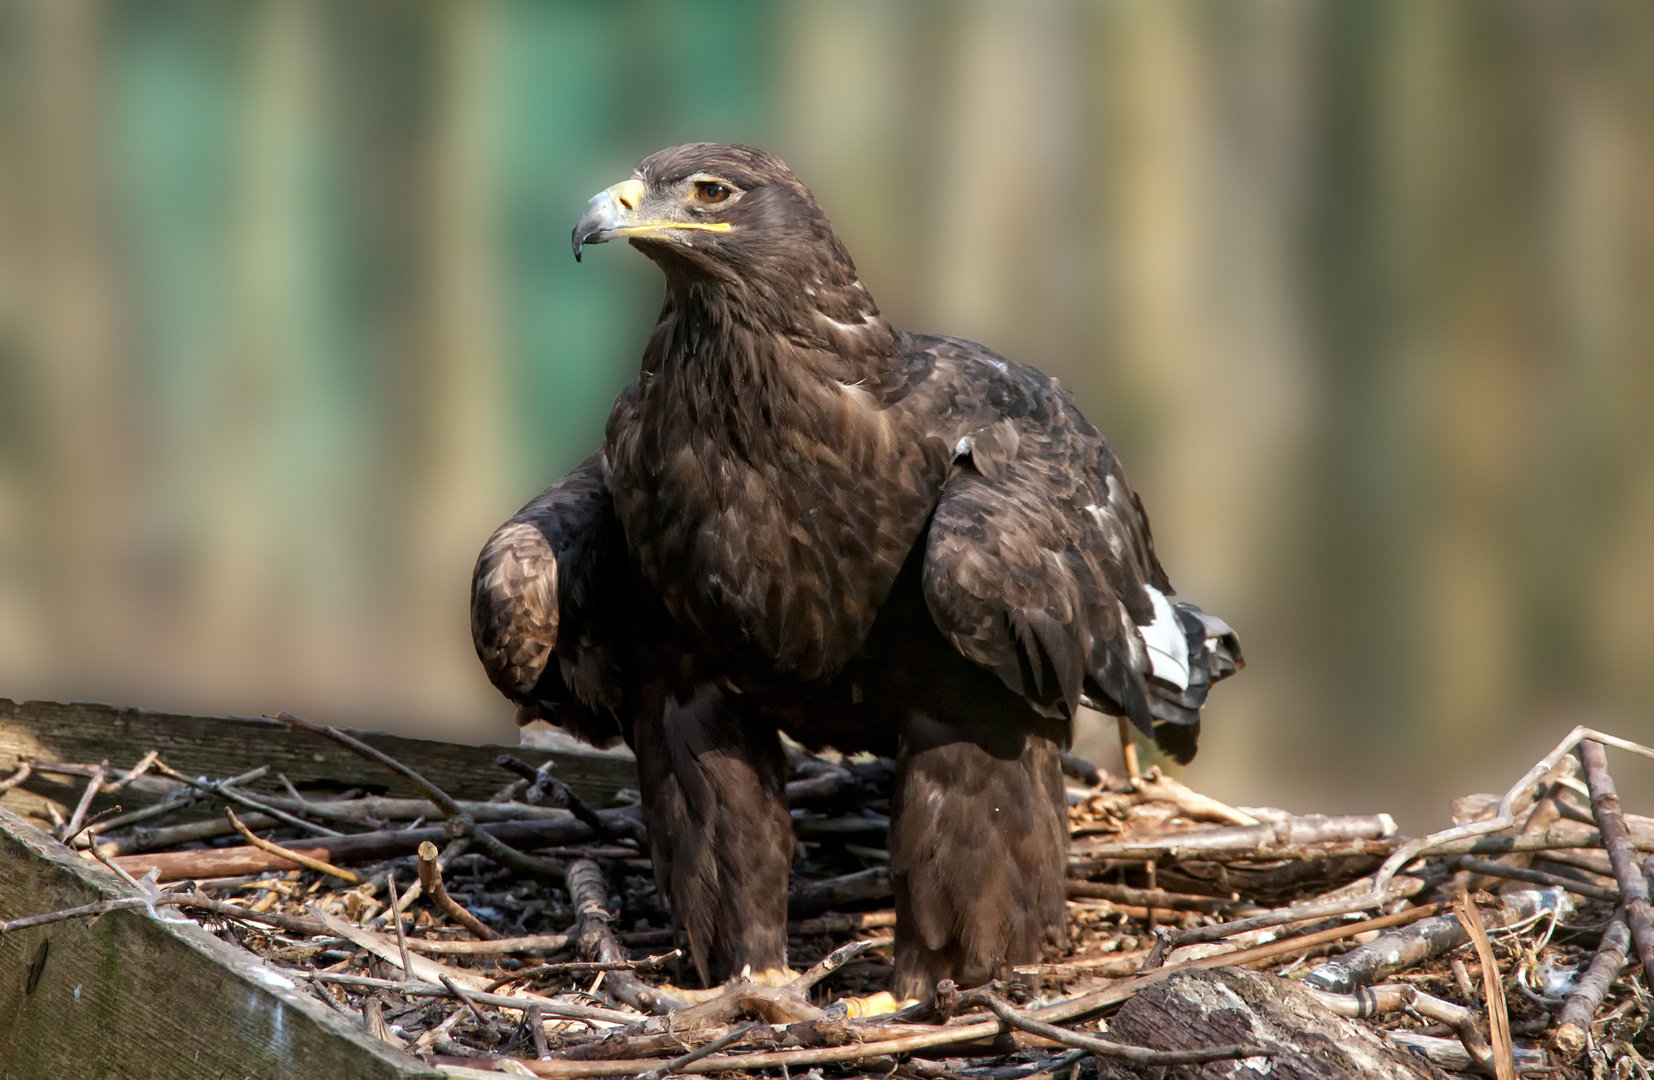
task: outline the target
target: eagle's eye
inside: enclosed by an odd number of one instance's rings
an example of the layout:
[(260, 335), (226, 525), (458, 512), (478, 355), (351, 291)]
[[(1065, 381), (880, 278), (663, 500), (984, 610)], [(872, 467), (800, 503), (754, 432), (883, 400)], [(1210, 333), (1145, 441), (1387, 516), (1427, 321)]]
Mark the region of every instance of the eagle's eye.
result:
[(728, 199), (731, 193), (729, 185), (714, 181), (701, 181), (696, 184), (695, 191), (695, 197), (697, 201), (710, 204), (720, 203)]

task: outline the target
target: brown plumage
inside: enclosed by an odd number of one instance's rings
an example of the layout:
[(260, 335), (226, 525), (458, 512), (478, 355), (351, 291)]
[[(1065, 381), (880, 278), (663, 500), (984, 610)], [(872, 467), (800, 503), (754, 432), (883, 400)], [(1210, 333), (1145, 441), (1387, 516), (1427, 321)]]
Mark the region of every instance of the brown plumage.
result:
[(474, 577), (472, 620), (479, 657), (524, 718), (544, 716), (596, 741), (623, 735), (636, 749), (657, 877), (705, 978), (785, 965), (785, 883), (791, 848), (777, 729), (808, 745), (894, 755), (899, 763), (889, 843), (898, 910), (895, 992), (918, 995), (944, 976), (969, 986), (1063, 942), (1066, 829), (1058, 754), (1082, 702), (1130, 719), (1181, 762), (1193, 757), (1206, 690), (1242, 663), (1230, 628), (1171, 596), (1142, 508), (1112, 452), (1057, 381), (964, 340), (902, 333), (885, 321), (812, 195), (778, 159), (752, 148), (694, 144), (651, 155), (630, 179), (598, 195), (574, 232), (574, 247), (625, 236), (665, 271), (667, 295), (637, 378), (616, 400), (602, 451), (507, 522), (485, 547)]

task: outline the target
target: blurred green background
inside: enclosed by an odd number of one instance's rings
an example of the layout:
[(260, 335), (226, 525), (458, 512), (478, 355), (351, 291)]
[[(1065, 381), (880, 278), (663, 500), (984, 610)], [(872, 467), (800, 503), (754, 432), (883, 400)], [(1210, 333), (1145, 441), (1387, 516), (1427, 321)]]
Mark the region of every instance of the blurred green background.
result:
[(221, 714), (288, 709), (336, 722), (509, 741), (509, 710), (485, 682), (469, 645), (466, 608), (471, 560), (494, 524), (595, 447), (612, 397), (634, 370), (662, 290), (655, 268), (622, 246), (597, 249), (577, 268), (566, 239), (587, 198), (659, 146), (692, 140), (745, 141), (779, 152), (813, 188), (897, 325), (966, 336), (1060, 375), (1115, 444), (1150, 510), (1175, 585), (1241, 631), (1251, 668), (1216, 693), (1191, 783), (1242, 803), (1395, 812), (1411, 828), (1443, 821), (1448, 794), (1503, 787), (1580, 718), (1646, 741), (1654, 726), (1654, 6), (1630, 0), (905, 3), (454, 0), (0, 0), (0, 696), (78, 698)]

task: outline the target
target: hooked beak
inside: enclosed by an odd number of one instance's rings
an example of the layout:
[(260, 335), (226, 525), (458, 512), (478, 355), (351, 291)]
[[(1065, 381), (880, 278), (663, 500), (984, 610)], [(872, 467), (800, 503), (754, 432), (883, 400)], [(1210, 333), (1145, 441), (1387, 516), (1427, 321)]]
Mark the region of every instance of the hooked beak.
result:
[(656, 236), (676, 230), (729, 231), (730, 224), (677, 221), (666, 219), (645, 220), (639, 212), (645, 195), (645, 184), (639, 177), (634, 176), (600, 192), (589, 201), (588, 208), (573, 230), (571, 241), (575, 257), (578, 263), (584, 245), (602, 243), (615, 238)]

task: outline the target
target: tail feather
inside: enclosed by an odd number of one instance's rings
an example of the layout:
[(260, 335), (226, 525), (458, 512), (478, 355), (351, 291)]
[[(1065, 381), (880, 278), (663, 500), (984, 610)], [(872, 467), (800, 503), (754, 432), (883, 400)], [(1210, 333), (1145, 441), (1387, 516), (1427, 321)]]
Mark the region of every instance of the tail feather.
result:
[(1244, 667), (1244, 661), (1236, 634), (1223, 620), (1202, 611), (1192, 604), (1180, 601), (1173, 605), (1187, 644), (1188, 686), (1181, 687), (1152, 676), (1144, 679), (1149, 713), (1154, 717), (1151, 734), (1160, 749), (1181, 764), (1186, 764), (1195, 757), (1200, 729), (1200, 712), (1212, 685)]

